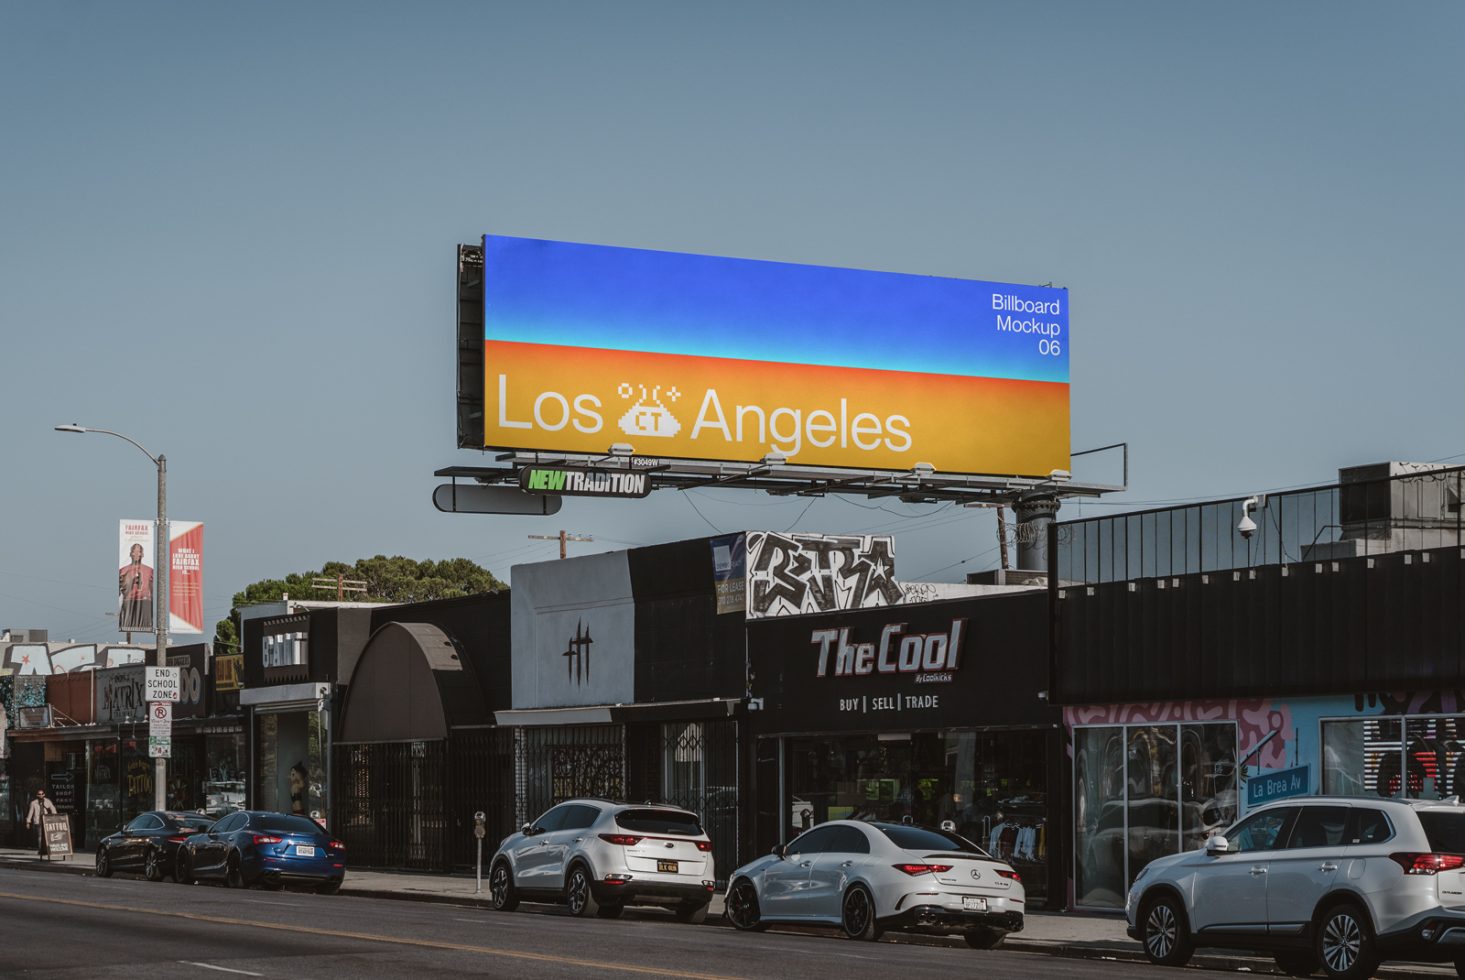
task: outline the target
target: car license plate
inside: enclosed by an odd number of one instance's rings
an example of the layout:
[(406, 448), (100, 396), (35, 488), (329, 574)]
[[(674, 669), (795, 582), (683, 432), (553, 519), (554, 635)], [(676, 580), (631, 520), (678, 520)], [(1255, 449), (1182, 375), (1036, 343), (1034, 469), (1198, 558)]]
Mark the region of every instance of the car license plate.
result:
[(295, 849), (297, 856), (303, 856), (312, 857), (316, 855), (316, 849), (314, 846), (306, 845), (296, 845)]
[(983, 897), (969, 896), (963, 896), (963, 906), (964, 910), (985, 912), (987, 909), (987, 899)]
[(674, 860), (657, 860), (657, 872), (676, 873), (678, 870), (678, 861)]

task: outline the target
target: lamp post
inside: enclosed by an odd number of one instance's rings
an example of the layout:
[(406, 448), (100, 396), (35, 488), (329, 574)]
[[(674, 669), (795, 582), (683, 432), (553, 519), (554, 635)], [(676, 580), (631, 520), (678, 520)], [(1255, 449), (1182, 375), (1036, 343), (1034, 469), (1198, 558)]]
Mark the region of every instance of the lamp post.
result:
[[(169, 610), (168, 593), (170, 562), (169, 534), (166, 511), (166, 457), (162, 454), (154, 455), (130, 437), (114, 431), (74, 424), (54, 426), (57, 432), (94, 433), (113, 436), (125, 440), (146, 455), (157, 469), (157, 503), (155, 532), (154, 613), (155, 643), (155, 666), (166, 667), (167, 631)], [(154, 810), (166, 810), (167, 759), (160, 756), (155, 759), (154, 782)]]

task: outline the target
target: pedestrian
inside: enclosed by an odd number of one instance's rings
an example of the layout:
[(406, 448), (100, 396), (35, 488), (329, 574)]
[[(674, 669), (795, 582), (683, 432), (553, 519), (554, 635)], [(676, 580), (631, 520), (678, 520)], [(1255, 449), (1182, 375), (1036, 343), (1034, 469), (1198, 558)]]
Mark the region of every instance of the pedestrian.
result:
[(38, 857), (46, 854), (43, 815), (57, 813), (57, 809), (54, 803), (46, 797), (45, 789), (37, 789), (35, 796), (28, 807), (25, 823), (27, 830), (34, 824), (36, 829)]

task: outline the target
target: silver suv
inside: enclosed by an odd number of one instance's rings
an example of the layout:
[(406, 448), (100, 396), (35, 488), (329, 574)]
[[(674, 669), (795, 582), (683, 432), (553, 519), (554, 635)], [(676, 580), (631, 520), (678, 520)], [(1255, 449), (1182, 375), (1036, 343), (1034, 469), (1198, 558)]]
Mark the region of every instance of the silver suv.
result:
[(1385, 958), (1454, 963), (1458, 974), (1465, 978), (1465, 808), (1454, 798), (1440, 802), (1322, 797), (1283, 801), (1256, 809), (1221, 836), (1211, 837), (1201, 850), (1157, 859), (1140, 871), (1125, 904), (1130, 936), (1141, 941), (1151, 963), (1183, 966), (1198, 945), (1271, 950), (1280, 969), (1294, 976), (1308, 976), (1320, 970), (1332, 978), (1367, 978)]
[(696, 814), (679, 808), (655, 804), (622, 804), (596, 799), (574, 799), (555, 806), (501, 843), (490, 864), (490, 900), (496, 911), (513, 911), (521, 900), (563, 902), (575, 916), (617, 917), (627, 905), (671, 906), (681, 922), (703, 923), (715, 886), (712, 846)]

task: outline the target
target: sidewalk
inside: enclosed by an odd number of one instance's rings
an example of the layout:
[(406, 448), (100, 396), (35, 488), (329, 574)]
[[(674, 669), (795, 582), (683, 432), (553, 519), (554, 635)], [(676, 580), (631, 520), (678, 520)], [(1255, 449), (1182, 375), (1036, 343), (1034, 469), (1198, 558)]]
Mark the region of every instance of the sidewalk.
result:
[[(1024, 932), (1008, 937), (1003, 949), (1076, 958), (1144, 962), (1140, 945), (1126, 936), (1123, 918), (1107, 915), (1034, 912), (1026, 916)], [(447, 903), (488, 909), (485, 879), (485, 894), (475, 894), (475, 878), (464, 876), (350, 869), (340, 895)], [(94, 874), (94, 855), (81, 851), (70, 860), (43, 861), (31, 850), (0, 848), (0, 871), (20, 870), (85, 875)], [(1192, 958), (1191, 966), (1214, 970), (1242, 971), (1263, 975), (1279, 975), (1270, 958), (1206, 950)], [(1432, 980), (1457, 976), (1453, 968), (1434, 965), (1398, 964), (1384, 967), (1376, 976), (1396, 980)], [(965, 946), (959, 938), (887, 933), (893, 941), (916, 944)], [(707, 920), (708, 925), (724, 926), (722, 894), (714, 895)]]

